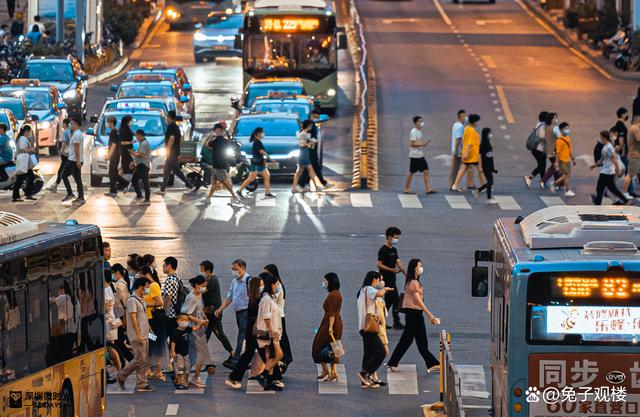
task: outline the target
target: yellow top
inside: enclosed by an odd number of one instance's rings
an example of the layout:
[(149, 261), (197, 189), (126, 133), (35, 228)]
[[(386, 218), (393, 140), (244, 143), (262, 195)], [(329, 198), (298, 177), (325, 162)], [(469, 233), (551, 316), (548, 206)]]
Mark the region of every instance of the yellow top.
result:
[(556, 139), (556, 147), (555, 145), (557, 159), (561, 162), (570, 162), (571, 160), (572, 149), (572, 145), (570, 137), (566, 136), (561, 136)]
[(473, 126), (467, 126), (464, 130), (462, 141), (462, 163), (475, 163), (479, 162), (480, 136), (476, 130)]
[(154, 298), (157, 297), (161, 297), (161, 288), (159, 284), (155, 282), (152, 282), (149, 288), (149, 293), (144, 295), (144, 300), (147, 305), (147, 310), (146, 312), (148, 320), (152, 318), (152, 314), (151, 312), (155, 307), (150, 307), (155, 303)]

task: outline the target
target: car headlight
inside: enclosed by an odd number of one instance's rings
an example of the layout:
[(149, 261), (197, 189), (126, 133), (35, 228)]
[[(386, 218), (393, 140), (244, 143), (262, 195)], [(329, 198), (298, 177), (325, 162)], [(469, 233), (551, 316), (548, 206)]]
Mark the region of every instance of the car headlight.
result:
[(170, 7), (166, 9), (166, 16), (171, 20), (176, 20), (180, 17), (180, 13), (174, 8), (172, 7)]
[(331, 88), (332, 89), (327, 90), (327, 95), (330, 97), (332, 97), (336, 95), (336, 90)]
[(166, 155), (166, 149), (163, 147), (152, 151), (151, 154), (151, 156), (156, 157), (165, 157)]
[(290, 158), (297, 158), (299, 156), (300, 152), (301, 151), (297, 149), (288, 153), (287, 157)]
[(234, 157), (235, 155), (235, 150), (232, 148), (228, 148), (227, 147), (226, 152), (227, 157)]
[(49, 129), (51, 126), (51, 122), (47, 121), (43, 121), (38, 123), (38, 128), (41, 129)]
[(76, 92), (73, 88), (72, 90), (69, 90), (63, 93), (63, 99), (67, 99), (70, 100), (75, 98), (76, 96)]
[(107, 157), (108, 153), (108, 148), (106, 147), (99, 147), (97, 148), (96, 149), (96, 154), (99, 159), (104, 159)]
[(205, 41), (207, 38), (208, 37), (204, 34), (200, 32), (195, 32), (193, 36), (194, 40), (197, 41)]

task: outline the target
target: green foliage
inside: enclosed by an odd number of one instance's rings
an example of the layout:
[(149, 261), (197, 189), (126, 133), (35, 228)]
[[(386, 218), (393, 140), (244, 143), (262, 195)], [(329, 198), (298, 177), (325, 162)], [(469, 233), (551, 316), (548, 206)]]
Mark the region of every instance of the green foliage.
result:
[(140, 26), (145, 18), (149, 15), (149, 8), (147, 3), (143, 2), (129, 3), (126, 7), (118, 4), (115, 0), (110, 0), (104, 3), (104, 15), (105, 23), (111, 27), (115, 35), (121, 39), (126, 46), (130, 45), (135, 39), (139, 31)]

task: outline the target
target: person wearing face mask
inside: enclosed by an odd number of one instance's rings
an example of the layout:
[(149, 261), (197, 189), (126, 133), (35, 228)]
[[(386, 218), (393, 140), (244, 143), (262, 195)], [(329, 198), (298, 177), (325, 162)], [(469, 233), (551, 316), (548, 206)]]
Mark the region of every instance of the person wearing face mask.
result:
[(265, 188), (265, 197), (270, 198), (276, 197), (270, 191), (270, 173), (266, 166), (266, 161), (269, 160), (269, 156), (265, 149), (264, 145), (262, 141), (264, 137), (264, 130), (260, 127), (256, 127), (249, 138), (249, 142), (252, 143), (252, 152), (250, 170), (250, 174), (241, 185), (236, 192), (241, 199), (245, 197), (242, 192), (247, 186), (257, 179), (258, 174), (263, 177)]
[(451, 191), (465, 192), (460, 186), (460, 184), (463, 178), (469, 171), (476, 171), (479, 178), (480, 183), (483, 183), (482, 172), (479, 162), (480, 157), (479, 153), (480, 141), (480, 136), (477, 130), (477, 124), (480, 120), (480, 116), (476, 114), (471, 114), (468, 119), (469, 123), (464, 130), (462, 144), (462, 164), (458, 172), (455, 182), (451, 187)]
[[(544, 132), (545, 121), (549, 112), (543, 111), (538, 114), (538, 122), (533, 130), (536, 140), (532, 147), (529, 148), (536, 162), (536, 168), (532, 171), (530, 175), (524, 177), (525, 184), (527, 188), (531, 188), (533, 179), (539, 175), (541, 180), (546, 172), (546, 144)], [(544, 190), (544, 184), (541, 181), (540, 186)]]
[(289, 364), (293, 362), (292, 351), (286, 328), (285, 306), (286, 296), (286, 291), (280, 275), (278, 267), (274, 264), (269, 264), (264, 267), (264, 272), (270, 273), (276, 277), (280, 285), (281, 290), (276, 293), (276, 301), (279, 307), (282, 325), (282, 334), (280, 342), (280, 345), (283, 351), (283, 356), (282, 361), (279, 365), (281, 371), (284, 375)]
[(423, 287), (419, 280), (423, 272), (423, 263), (418, 259), (412, 259), (408, 265), (407, 274), (405, 284), (405, 293), (402, 306), (406, 315), (406, 325), (401, 337), (393, 352), (387, 366), (390, 372), (398, 372), (397, 367), (400, 361), (415, 339), (420, 354), (425, 362), (428, 373), (439, 371), (439, 362), (433, 354), (428, 350), (428, 342), (423, 313), (427, 315), (431, 324), (439, 324), (440, 320), (433, 315), (425, 305), (423, 299)]
[(148, 384), (147, 376), (147, 372), (149, 368), (148, 356), (149, 346), (149, 336), (150, 328), (146, 313), (146, 305), (144, 299), (145, 293), (148, 293), (150, 283), (147, 279), (139, 278), (133, 282), (133, 294), (129, 298), (126, 305), (127, 313), (127, 331), (132, 348), (134, 352), (134, 359), (118, 372), (117, 381), (121, 389), (124, 390), (127, 377), (135, 371), (136, 373), (136, 386), (138, 391), (148, 392), (157, 390)]
[(404, 194), (416, 194), (411, 191), (411, 182), (415, 173), (420, 172), (423, 174), (426, 194), (432, 194), (438, 192), (431, 188), (429, 176), (429, 167), (424, 155), (424, 150), (422, 149), (426, 147), (431, 143), (430, 139), (425, 141), (422, 130), (424, 126), (424, 119), (420, 116), (415, 116), (413, 119), (414, 127), (410, 130), (409, 145), (410, 149), (409, 153), (410, 161), (409, 172), (406, 178), (404, 190)]
[(616, 196), (620, 200), (613, 205), (626, 205), (629, 201), (616, 186), (615, 182), (616, 174), (620, 172), (622, 168), (619, 163), (616, 157), (614, 148), (612, 144), (610, 133), (607, 130), (600, 133), (600, 139), (604, 144), (602, 151), (602, 157), (597, 163), (592, 165), (591, 170), (600, 166), (600, 173), (597, 181), (596, 190), (596, 195), (591, 196), (592, 202), (596, 205), (601, 205), (605, 189), (607, 189), (611, 194)]
[(570, 188), (570, 181), (572, 165), (575, 165), (575, 159), (572, 150), (572, 143), (569, 135), (570, 133), (570, 127), (568, 123), (563, 122), (559, 125), (560, 133), (556, 140), (556, 157), (561, 177), (553, 183), (552, 190), (556, 187), (563, 186), (566, 197), (572, 197), (576, 195)]
[(191, 336), (189, 349), (191, 355), (195, 354), (195, 362), (194, 375), (189, 385), (201, 388), (206, 386), (200, 377), (200, 371), (203, 365), (212, 364), (207, 344), (205, 329), (208, 325), (208, 321), (204, 312), (204, 305), (202, 299), (202, 294), (206, 292), (206, 286), (207, 282), (204, 276), (198, 275), (189, 281), (193, 289), (187, 296), (183, 305), (181, 313), (187, 314), (192, 327), (200, 326), (199, 330), (194, 330)]
[(284, 387), (283, 383), (274, 377), (274, 369), (283, 356), (282, 350), (280, 346), (280, 342), (282, 334), (282, 325), (279, 307), (275, 299), (278, 293), (282, 290), (277, 278), (271, 274), (267, 273), (263, 273), (262, 278), (264, 286), (259, 306), (257, 319), (255, 326), (255, 332), (258, 343), (259, 353), (261, 358), (265, 365), (264, 370), (258, 377), (258, 382), (262, 385), (265, 390), (281, 391)]
[(482, 166), (482, 170), (487, 181), (478, 189), (473, 191), (474, 197), (479, 200), (480, 194), (483, 190), (487, 190), (487, 204), (497, 204), (498, 201), (492, 197), (492, 188), (494, 180), (493, 175), (498, 173), (494, 165), (493, 150), (491, 140), (493, 136), (492, 132), (490, 128), (483, 128), (482, 133), (482, 137), (480, 147), (480, 153)]
[(640, 117), (634, 117), (632, 124), (628, 132), (627, 139), (627, 155), (628, 163), (626, 173), (624, 180), (623, 191), (627, 200), (632, 197), (629, 191), (632, 183), (632, 179), (637, 177), (640, 172)]
[[(544, 131), (545, 144), (547, 157), (550, 163), (542, 179), (542, 184), (546, 186), (547, 182), (553, 177), (555, 181), (560, 178), (560, 174), (555, 153), (556, 140), (560, 133), (558, 125), (557, 127), (558, 117), (557, 113), (549, 112), (545, 120)], [(555, 192), (555, 187), (552, 182), (550, 189), (551, 192)]]
[(229, 359), (223, 362), (223, 366), (229, 369), (233, 369), (240, 357), (247, 327), (248, 311), (247, 312), (249, 301), (247, 291), (247, 283), (250, 277), (246, 270), (247, 266), (245, 261), (241, 259), (237, 259), (232, 262), (231, 267), (231, 271), (234, 277), (226, 296), (220, 307), (214, 313), (219, 319), (223, 312), (227, 307), (232, 306), (236, 316), (236, 323), (238, 328), (237, 341), (233, 359)]
[(312, 351), (312, 356), (314, 363), (319, 363), (322, 367), (322, 371), (317, 379), (323, 381), (338, 381), (338, 375), (336, 370), (336, 366), (339, 362), (339, 358), (335, 358), (330, 365), (322, 361), (321, 352), (333, 341), (342, 339), (343, 327), (341, 316), (342, 296), (340, 292), (340, 283), (338, 274), (331, 272), (324, 275), (322, 282), (322, 288), (328, 292), (323, 304), (324, 315), (313, 340)]
[(150, 283), (149, 290), (144, 297), (147, 308), (147, 318), (152, 331), (156, 336), (155, 340), (149, 339), (149, 357), (151, 372), (149, 376), (150, 379), (165, 381), (166, 378), (162, 372), (162, 368), (168, 366), (169, 361), (165, 318), (166, 320), (166, 315), (164, 311), (160, 283), (158, 278), (153, 276), (151, 268), (147, 265), (143, 265), (140, 269), (140, 277), (148, 279)]
[(176, 390), (188, 390), (190, 366), (189, 355), (189, 340), (192, 333), (201, 329), (201, 325), (196, 325), (192, 327), (189, 324), (189, 315), (182, 313), (178, 316), (178, 326), (171, 335), (170, 340), (170, 348), (176, 374)]
[(163, 268), (163, 272), (167, 275), (162, 290), (164, 307), (166, 314), (166, 326), (167, 334), (171, 334), (177, 326), (177, 316), (180, 312), (181, 306), (178, 305), (178, 296), (180, 291), (185, 292), (184, 285), (178, 277), (176, 271), (179, 263), (175, 257), (168, 257), (164, 259)]
[[(38, 200), (33, 196), (34, 180), (33, 166), (30, 158), (29, 159), (27, 171), (25, 173), (16, 175), (16, 180), (13, 187), (12, 200), (14, 202), (19, 202), (23, 201), (20, 197), (20, 191), (24, 182), (26, 181), (25, 195), (27, 200)], [(31, 126), (28, 124), (24, 124), (19, 131), (18, 138), (16, 144), (16, 161), (19, 155), (26, 154), (31, 158), (36, 154), (36, 146)]]
[(402, 330), (404, 327), (401, 322), (398, 305), (399, 298), (399, 294), (397, 290), (396, 277), (397, 273), (405, 273), (401, 262), (398, 253), (396, 246), (399, 241), (401, 230), (394, 226), (386, 228), (385, 235), (386, 239), (384, 244), (380, 248), (378, 252), (377, 263), (376, 265), (385, 282), (388, 287), (395, 289), (395, 291), (385, 293), (384, 299), (386, 307), (392, 311), (393, 315), (393, 328)]

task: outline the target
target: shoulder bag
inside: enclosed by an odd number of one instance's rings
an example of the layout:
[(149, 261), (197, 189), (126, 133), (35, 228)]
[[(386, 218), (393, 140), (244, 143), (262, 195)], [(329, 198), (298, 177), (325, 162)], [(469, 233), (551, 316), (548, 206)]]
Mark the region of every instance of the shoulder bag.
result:
[(367, 288), (366, 287), (361, 291), (361, 295), (365, 297), (365, 313), (364, 327), (362, 330), (366, 333), (379, 333), (381, 322), (379, 318), (374, 314), (368, 312), (368, 296), (366, 293)]

